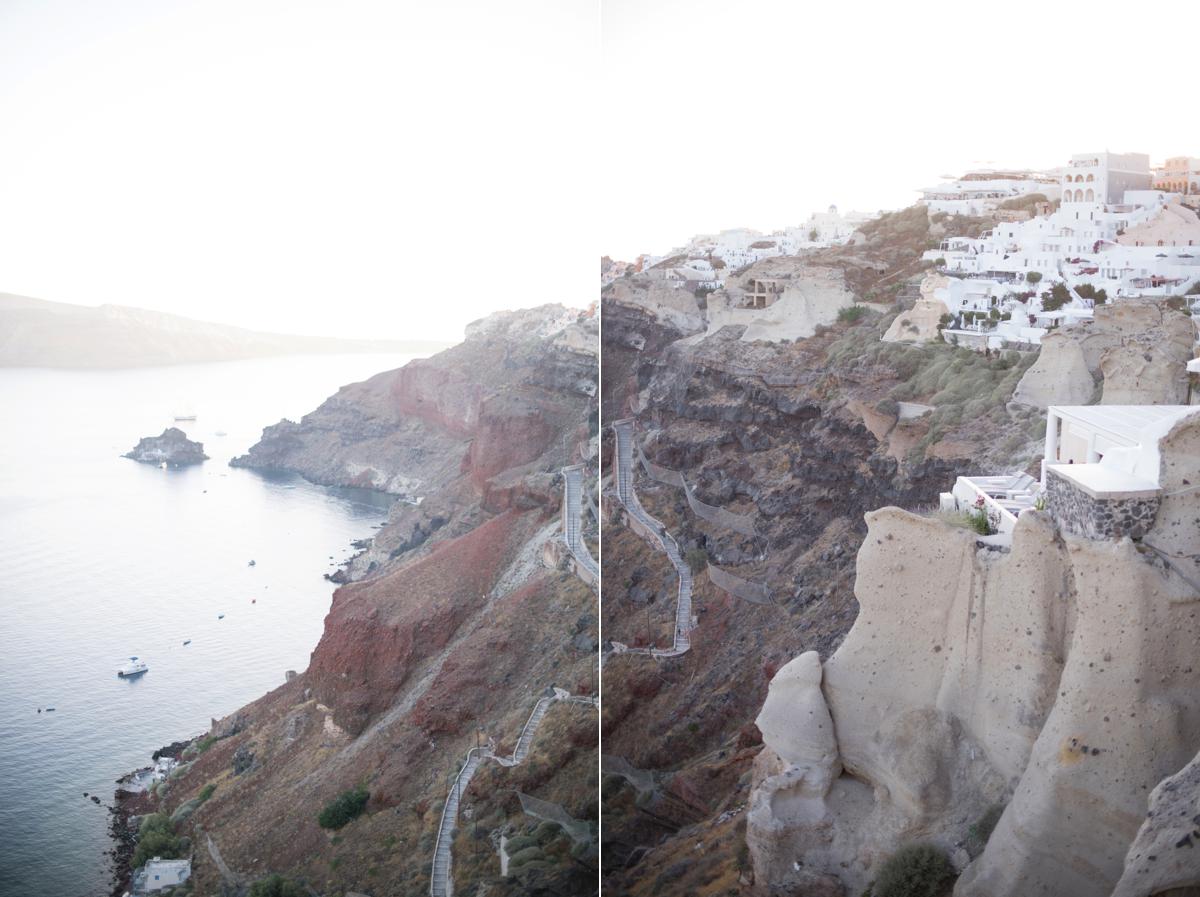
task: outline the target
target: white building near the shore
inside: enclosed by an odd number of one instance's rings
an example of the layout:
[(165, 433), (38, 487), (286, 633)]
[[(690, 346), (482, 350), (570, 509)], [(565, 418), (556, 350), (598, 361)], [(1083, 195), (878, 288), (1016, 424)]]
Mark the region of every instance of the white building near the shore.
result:
[(166, 888), (176, 887), (188, 880), (191, 874), (191, 862), (187, 859), (164, 859), (155, 857), (134, 873), (130, 897), (140, 897), (156, 893)]

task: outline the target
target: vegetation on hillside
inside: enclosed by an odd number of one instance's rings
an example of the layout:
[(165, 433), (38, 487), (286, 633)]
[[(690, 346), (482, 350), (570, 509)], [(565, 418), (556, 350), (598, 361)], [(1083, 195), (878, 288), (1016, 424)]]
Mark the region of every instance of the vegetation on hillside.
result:
[(929, 844), (913, 844), (901, 848), (881, 865), (871, 893), (872, 897), (941, 897), (949, 893), (949, 887), (956, 877), (953, 867), (943, 850)]
[(167, 815), (160, 813), (154, 813), (143, 818), (140, 825), (138, 841), (132, 862), (132, 868), (139, 868), (153, 858), (174, 859), (184, 855), (190, 845), (185, 838), (181, 838), (175, 835), (174, 826)]
[(1009, 410), (1007, 406), (1020, 379), (1037, 358), (1037, 353), (1012, 350), (982, 353), (940, 342), (922, 344), (883, 342), (879, 339), (896, 315), (884, 315), (848, 328), (829, 346), (826, 357), (831, 368), (849, 371), (874, 366), (890, 368), (898, 382), (889, 388), (883, 401), (916, 401), (934, 406), (934, 410), (924, 418), (929, 430), (915, 448), (912, 460), (919, 461), (930, 446), (955, 430), (992, 428), (1006, 436), (997, 447), (1009, 454), (1034, 437), (1041, 416), (1031, 409), (1028, 413), (1020, 409)]
[(368, 790), (364, 787), (360, 786), (343, 792), (336, 798), (326, 805), (318, 817), (318, 822), (321, 827), (329, 829), (339, 829), (363, 813), (365, 809), (370, 796)]

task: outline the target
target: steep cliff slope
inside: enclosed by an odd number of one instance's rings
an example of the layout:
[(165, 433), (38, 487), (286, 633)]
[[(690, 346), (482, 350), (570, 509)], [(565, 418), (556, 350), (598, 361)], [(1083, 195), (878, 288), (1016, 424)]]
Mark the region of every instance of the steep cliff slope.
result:
[[(640, 275), (630, 275), (620, 291), (603, 293), (604, 419), (635, 418), (635, 440), (649, 464), (636, 467), (633, 481), (642, 504), (675, 537), (694, 572), (694, 627), (687, 654), (657, 661), (634, 654), (614, 654), (605, 661), (604, 757), (605, 881), (610, 894), (724, 894), (752, 872), (743, 837), (752, 764), (761, 742), (754, 721), (773, 675), (803, 649), (830, 655), (858, 616), (853, 558), (865, 534), (863, 514), (882, 505), (932, 506), (957, 475), (984, 463), (1020, 466), (1033, 459), (1041, 435), (1035, 414), (1006, 404), (1032, 358), (986, 357), (948, 346), (903, 346), (878, 340), (902, 308), (873, 309), (794, 341), (746, 341), (741, 326), (726, 326), (704, 336), (653, 306), (654, 291), (637, 292)], [(604, 502), (604, 637), (634, 647), (665, 644), (674, 624), (676, 576), (663, 553), (632, 531), (618, 501)], [(889, 271), (901, 285), (914, 258), (926, 244), (931, 223), (912, 217), (911, 225), (921, 236), (898, 247), (884, 238), (877, 251), (863, 245), (837, 251), (847, 270), (846, 282), (881, 298)], [(604, 432), (605, 473), (611, 472), (611, 433)], [(915, 403), (926, 403), (925, 413), (910, 413)]]
[[(594, 590), (569, 571), (561, 542), (562, 466), (588, 461), (595, 449), (597, 320), (593, 314), (549, 306), (490, 318), (472, 328), (465, 343), (437, 356), (344, 388), (301, 422), (273, 426), (240, 462), (256, 468), (296, 470), (318, 482), (369, 485), (403, 494), (386, 525), (343, 577), (355, 580), (339, 588), (307, 671), (223, 721), (184, 753), (187, 764), (157, 798), (160, 811), (175, 812), (209, 785), (216, 790), (176, 828), (193, 838), (195, 894), (241, 893), (252, 880), (278, 872), (326, 895), (427, 893), (444, 804), (469, 748), (487, 745), (496, 756), (510, 756), (535, 705), (547, 694), (595, 694), (597, 625)], [(452, 836), (452, 881), (461, 893), (479, 886), (491, 894), (585, 894), (595, 885), (596, 710), (588, 702), (552, 701), (521, 762), (510, 766), (489, 760), (458, 794), (457, 833)], [(361, 787), (370, 794), (364, 812), (336, 831), (320, 827), (317, 817), (339, 794)], [(514, 841), (501, 876), (500, 839)], [(561, 812), (580, 826), (546, 821)]]
[[(868, 514), (868, 534), (858, 554), (856, 592), (863, 611), (838, 651), (822, 667), (814, 654), (805, 654), (780, 671), (758, 719), (767, 746), (757, 759), (747, 829), (757, 882), (783, 894), (819, 886), (829, 893), (857, 894), (870, 885), (883, 858), (909, 842), (930, 841), (951, 854), (962, 873), (953, 893), (962, 897), (1092, 897), (1116, 893), (1146, 897), (1200, 884), (1200, 868), (1190, 858), (1196, 792), (1187, 769), (1151, 795), (1155, 786), (1190, 763), (1200, 745), (1197, 560), (1200, 556), (1195, 484), (1200, 476), (1200, 415), (1178, 422), (1160, 444), (1163, 497), (1154, 524), (1143, 538), (1093, 539), (1072, 535), (1062, 527), (1060, 508), (1020, 516), (1009, 552), (978, 545), (974, 533), (891, 507)], [(990, 839), (977, 834), (988, 815), (997, 813)], [(1182, 821), (1154, 821), (1168, 805)], [(1191, 797), (1171, 804), (1170, 792), (1184, 788)]]

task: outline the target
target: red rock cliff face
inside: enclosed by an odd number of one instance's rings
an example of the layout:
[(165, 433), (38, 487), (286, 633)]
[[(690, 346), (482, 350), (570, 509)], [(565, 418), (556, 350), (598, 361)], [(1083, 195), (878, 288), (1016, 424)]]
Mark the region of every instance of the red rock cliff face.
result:
[(360, 733), (369, 720), (392, 704), (397, 693), (415, 666), (438, 653), (449, 643), (461, 623), (486, 603), (486, 596), (515, 548), (515, 541), (528, 534), (530, 524), (513, 513), (496, 517), (461, 537), (439, 544), (428, 557), (374, 580), (344, 586), (336, 592), (321, 641), (313, 653), (307, 677), (316, 697), (333, 709), (335, 722), (352, 734)]
[[(596, 359), (585, 347), (595, 336), (596, 320), (556, 306), (505, 314), (444, 354), (345, 387), (302, 420), (270, 426), (238, 466), (297, 472), (316, 482), (339, 485), (353, 482), (406, 497), (342, 575), (355, 581), (338, 589), (307, 670), (215, 727), (208, 751), (156, 799), (168, 813), (211, 783), (217, 788), (193, 820), (218, 844), (230, 866), (249, 881), (277, 871), (319, 886), (323, 893), (428, 894), (429, 865), (447, 784), (468, 748), (489, 737), (510, 750), (540, 697), (552, 686), (594, 694), (598, 634), (595, 592), (569, 570), (544, 565), (562, 497), (561, 467), (576, 462), (596, 428)], [(589, 705), (561, 702), (547, 715), (527, 763), (480, 772), (479, 786), (465, 795), (473, 828), (496, 832), (527, 825), (513, 791), (560, 803), (575, 817), (595, 820), (596, 713)], [(564, 835), (538, 864), (501, 878), (494, 851), (457, 850), (455, 882), (464, 893), (485, 881), (493, 896), (594, 893), (597, 868), (574, 854)], [(317, 821), (322, 809), (341, 792), (361, 785), (371, 792), (367, 811), (331, 838)], [(200, 849), (192, 865), (195, 894), (221, 893), (221, 873)]]
[(538, 458), (548, 447), (555, 435), (542, 408), (501, 396), (491, 399), (484, 403), (464, 464), (473, 484), (481, 490), (489, 479), (499, 473), (528, 463)]
[(470, 436), (478, 419), (480, 404), (486, 392), (484, 384), (456, 369), (437, 366), (425, 360), (417, 360), (397, 371), (391, 390), (397, 411), (402, 415), (411, 415), (458, 436)]

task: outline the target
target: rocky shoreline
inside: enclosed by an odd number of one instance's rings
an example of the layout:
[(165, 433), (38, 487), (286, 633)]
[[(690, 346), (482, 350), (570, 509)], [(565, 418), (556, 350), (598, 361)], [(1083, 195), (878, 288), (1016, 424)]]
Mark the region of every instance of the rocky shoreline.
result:
[[(151, 792), (137, 780), (151, 776), (156, 769), (152, 765), (129, 772), (117, 780), (113, 805), (109, 807), (109, 833), (114, 846), (107, 852), (111, 862), (111, 897), (122, 897), (129, 887), (133, 870), (132, 861), (136, 849), (140, 818), (155, 810)], [(163, 759), (179, 760), (184, 750), (194, 739), (173, 742), (154, 751), (151, 758), (156, 764)]]

